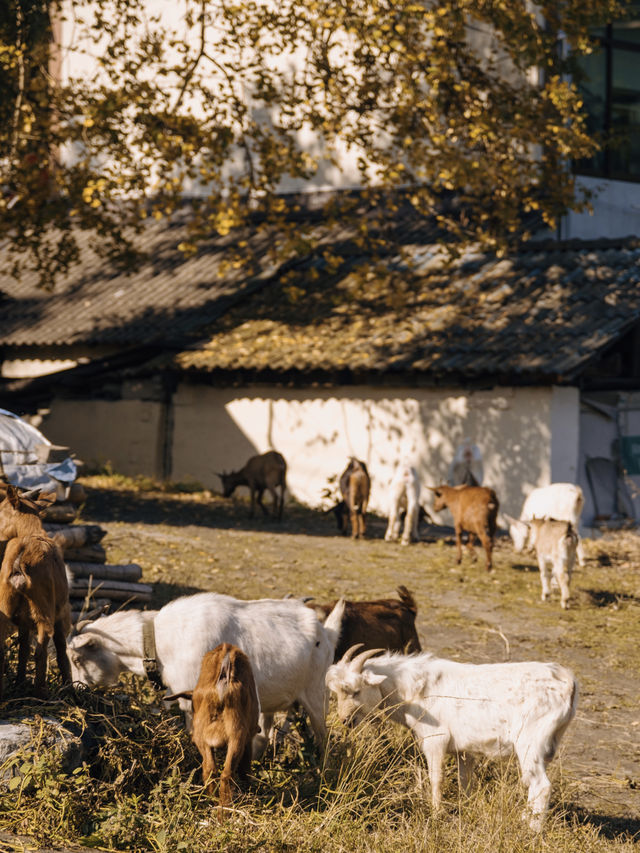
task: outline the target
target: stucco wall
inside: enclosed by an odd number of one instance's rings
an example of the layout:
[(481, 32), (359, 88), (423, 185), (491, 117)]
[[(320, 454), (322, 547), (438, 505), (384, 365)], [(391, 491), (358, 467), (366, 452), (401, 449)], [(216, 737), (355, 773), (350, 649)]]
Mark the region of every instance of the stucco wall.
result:
[[(578, 392), (572, 389), (528, 388), (462, 392), (458, 389), (375, 389), (369, 388), (289, 390), (252, 387), (241, 389), (218, 389), (182, 384), (175, 395), (171, 479), (194, 478), (219, 491), (219, 481), (215, 472), (240, 468), (250, 455), (273, 448), (282, 451), (289, 465), (288, 487), (295, 498), (312, 506), (320, 506), (329, 475), (341, 473), (350, 454), (367, 461), (373, 482), (370, 508), (382, 512), (386, 511), (386, 488), (399, 456), (408, 453), (418, 468), (424, 485), (444, 482), (455, 448), (465, 436), (480, 446), (484, 458), (485, 483), (497, 489), (504, 511), (518, 515), (524, 498), (533, 487), (551, 482), (553, 458), (555, 479), (570, 479), (570, 466), (577, 464)], [(430, 504), (429, 491), (423, 488), (423, 503)], [(570, 447), (576, 459), (571, 463)]]
[(85, 401), (55, 400), (50, 407), (50, 414), (43, 419), (40, 429), (52, 443), (69, 446), (78, 458), (92, 466), (99, 466), (110, 463), (115, 471), (131, 476), (139, 474), (154, 477), (161, 477), (164, 434), (164, 407), (158, 402), (125, 399), (121, 400), (91, 400)]

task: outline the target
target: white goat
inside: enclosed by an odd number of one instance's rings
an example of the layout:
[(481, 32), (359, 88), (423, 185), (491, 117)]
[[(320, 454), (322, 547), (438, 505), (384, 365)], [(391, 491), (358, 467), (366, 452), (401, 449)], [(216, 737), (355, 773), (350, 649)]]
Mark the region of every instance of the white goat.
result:
[[(273, 723), (273, 713), (286, 710), (298, 699), (308, 713), (312, 727), (322, 746), (326, 733), (325, 719), (328, 699), (323, 677), (333, 658), (344, 610), (344, 601), (340, 599), (323, 625), (318, 621), (315, 612), (296, 599), (266, 599), (243, 601), (224, 595), (206, 592), (176, 599), (157, 611), (121, 611), (85, 625), (68, 643), (73, 680), (90, 686), (114, 684), (122, 671), (130, 671), (141, 676), (145, 675), (144, 659), (149, 657), (143, 635), (145, 623), (153, 626), (156, 666), (163, 683), (172, 694), (191, 691), (196, 687), (204, 654), (225, 641), (237, 646), (250, 658), (261, 707), (261, 726), (263, 733), (254, 739), (254, 756), (259, 755), (266, 745)], [(190, 702), (183, 698), (178, 701), (185, 712), (190, 713)]]
[(408, 545), (412, 541), (418, 541), (420, 483), (418, 474), (415, 468), (407, 464), (400, 464), (396, 469), (389, 488), (390, 501), (388, 525), (385, 535), (385, 541), (397, 541), (400, 531), (400, 515), (402, 510), (406, 511), (402, 541), (402, 545)]
[(574, 715), (577, 702), (577, 682), (569, 670), (557, 664), (532, 662), (474, 665), (439, 659), (427, 653), (408, 656), (389, 653), (368, 660), (377, 650), (368, 650), (351, 659), (357, 647), (352, 647), (339, 662), (327, 669), (326, 684), (337, 695), (338, 713), (343, 722), (358, 722), (372, 710), (381, 709), (384, 714), (412, 731), (427, 761), (434, 810), (440, 806), (443, 761), (446, 754), (457, 755), (462, 787), (468, 790), (476, 754), (498, 756), (516, 753), (524, 782), (527, 787), (531, 827), (537, 830), (541, 828), (547, 811), (551, 785), (544, 769), (556, 752), (561, 737)]
[(570, 596), (569, 586), (575, 561), (578, 541), (578, 535), (570, 522), (545, 519), (534, 519), (527, 525), (530, 529), (529, 540), (531, 547), (535, 548), (537, 556), (542, 590), (541, 598), (544, 602), (550, 594), (552, 576), (556, 580), (561, 592), (561, 605), (562, 609), (567, 609)]
[[(577, 534), (579, 526), (581, 513), (584, 505), (584, 498), (582, 490), (579, 486), (569, 483), (553, 483), (547, 486), (535, 488), (524, 501), (519, 520), (504, 514), (509, 524), (509, 531), (516, 551), (521, 552), (526, 547), (529, 536), (529, 527), (522, 522), (530, 522), (533, 518), (548, 519), (571, 522)], [(581, 540), (578, 535), (577, 557), (580, 566), (584, 566), (584, 554)], [(528, 546), (533, 547), (531, 541)]]

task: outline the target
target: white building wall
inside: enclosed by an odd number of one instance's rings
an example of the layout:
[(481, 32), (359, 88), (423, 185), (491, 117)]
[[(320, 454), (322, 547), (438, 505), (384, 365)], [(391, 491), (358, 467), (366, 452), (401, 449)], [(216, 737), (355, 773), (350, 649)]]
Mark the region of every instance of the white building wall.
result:
[(561, 222), (560, 231), (561, 239), (579, 238), (583, 239), (616, 238), (640, 235), (640, 184), (581, 176), (576, 181), (578, 188), (585, 187), (596, 194), (592, 202), (594, 214), (570, 212)]
[(580, 394), (577, 388), (556, 386), (552, 390), (550, 435), (551, 433), (551, 477), (550, 482), (565, 482), (578, 483), (580, 420)]
[[(386, 513), (386, 489), (398, 460), (406, 454), (418, 468), (423, 485), (422, 502), (429, 507), (432, 501), (426, 486), (446, 482), (448, 467), (458, 444), (467, 436), (482, 449), (486, 485), (496, 488), (503, 511), (518, 515), (524, 498), (533, 487), (552, 482), (552, 415), (555, 391), (550, 388), (495, 389), (475, 392), (456, 389), (375, 388), (361, 387), (338, 389), (273, 389), (255, 386), (239, 389), (220, 389), (181, 384), (174, 398), (172, 480), (194, 478), (217, 491), (221, 487), (216, 472), (240, 468), (249, 456), (273, 448), (283, 453), (288, 463), (288, 488), (295, 499), (314, 507), (323, 505), (322, 495), (330, 476), (341, 474), (351, 454), (367, 462), (372, 478), (371, 510)], [(451, 522), (447, 512), (439, 520)], [(563, 430), (563, 419), (558, 419), (558, 428)]]

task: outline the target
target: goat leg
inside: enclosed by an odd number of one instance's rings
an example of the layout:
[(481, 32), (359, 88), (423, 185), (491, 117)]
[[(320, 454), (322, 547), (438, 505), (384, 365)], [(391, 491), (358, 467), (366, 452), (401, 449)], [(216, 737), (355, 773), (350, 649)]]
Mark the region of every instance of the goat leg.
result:
[(462, 530), (460, 526), (456, 525), (455, 528), (456, 543), (457, 551), (457, 557), (456, 562), (460, 565), (462, 558), (462, 547), (461, 536)]
[(47, 648), (50, 637), (44, 624), (40, 622), (37, 626), (37, 640), (35, 652), (35, 694), (40, 697), (45, 697), (47, 693), (46, 685), (47, 665), (48, 661), (47, 656)]
[(203, 761), (202, 768), (203, 782), (208, 794), (212, 796), (214, 791), (213, 778), (217, 771), (214, 750), (209, 744), (203, 743), (197, 745), (201, 753)]
[(60, 672), (63, 684), (71, 684), (72, 679), (70, 663), (67, 655), (66, 638), (64, 629), (60, 623), (56, 622), (54, 626), (54, 631), (53, 640), (56, 652), (56, 656), (59, 672)]
[(268, 509), (264, 506), (263, 499), (264, 489), (260, 487), (257, 491), (257, 501), (262, 511), (265, 516), (269, 514)]

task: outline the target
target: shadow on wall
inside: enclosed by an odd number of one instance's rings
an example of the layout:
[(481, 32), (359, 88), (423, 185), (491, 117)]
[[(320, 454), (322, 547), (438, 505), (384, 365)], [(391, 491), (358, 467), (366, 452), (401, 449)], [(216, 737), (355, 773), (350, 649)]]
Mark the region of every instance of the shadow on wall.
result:
[[(466, 394), (451, 388), (451, 393), (434, 400), (382, 400), (371, 410), (372, 432), (385, 435), (385, 441), (374, 444), (369, 463), (378, 489), (384, 489), (390, 480), (397, 461), (405, 458), (417, 467), (422, 485), (421, 503), (428, 509), (433, 503), (428, 487), (446, 483), (450, 464), (459, 445), (466, 436), (481, 449), (484, 468), (484, 485), (496, 489), (503, 511), (518, 516), (525, 497), (548, 473), (550, 454), (550, 438), (548, 424), (548, 393), (536, 390), (515, 394), (508, 389)], [(448, 512), (433, 515), (435, 520), (448, 525), (451, 520)], [(387, 472), (383, 483), (380, 477), (380, 470)], [(531, 395), (530, 405), (526, 400), (526, 393)]]
[[(289, 494), (309, 506), (328, 507), (322, 497), (330, 477), (339, 476), (351, 455), (366, 462), (372, 478), (370, 509), (385, 514), (388, 509), (388, 487), (398, 462), (405, 459), (417, 467), (423, 488), (422, 501), (426, 508), (433, 504), (426, 486), (446, 482), (449, 466), (462, 439), (468, 437), (482, 449), (485, 485), (495, 488), (504, 511), (517, 516), (527, 493), (549, 475), (550, 445), (549, 427), (550, 389), (498, 389), (494, 391), (464, 392), (454, 388), (419, 392), (401, 388), (395, 398), (377, 389), (363, 387), (334, 391), (278, 390), (278, 396), (242, 396), (233, 390), (211, 389), (181, 394), (175, 415), (173, 481), (191, 477), (218, 493), (221, 487), (215, 472), (241, 468), (250, 456), (274, 448), (283, 454), (288, 464), (287, 479)], [(441, 523), (451, 523), (447, 512), (438, 519)]]

